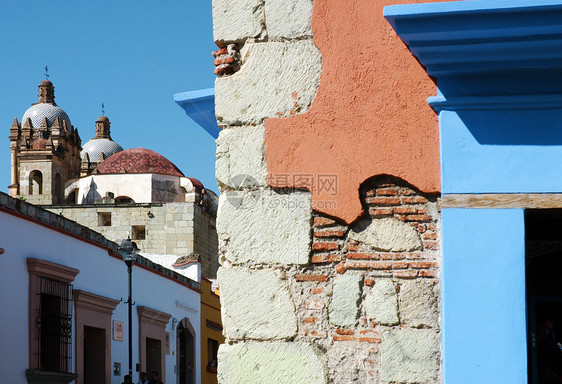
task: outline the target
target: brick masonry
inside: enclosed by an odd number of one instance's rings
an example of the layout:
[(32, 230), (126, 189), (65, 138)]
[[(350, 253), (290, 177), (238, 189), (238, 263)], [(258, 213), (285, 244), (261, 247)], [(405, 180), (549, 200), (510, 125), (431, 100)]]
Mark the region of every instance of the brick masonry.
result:
[[(309, 246), (309, 263), (305, 265), (287, 263), (279, 265), (265, 260), (252, 262), (246, 270), (252, 275), (274, 269), (278, 278), (269, 277), (267, 286), (254, 282), (255, 288), (240, 289), (247, 285), (240, 277), (223, 279), (223, 288), (236, 292), (236, 299), (222, 302), (225, 316), (230, 316), (235, 325), (232, 330), (225, 327), (226, 334), (240, 331), (257, 333), (251, 329), (244, 330), (250, 318), (270, 317), (279, 318), (296, 315), (297, 331), (289, 340), (297, 345), (310, 344), (316, 347), (327, 368), (324, 382), (337, 383), (355, 382), (368, 383), (434, 383), (440, 380), (440, 348), (439, 278), (440, 264), (439, 235), (439, 216), (436, 196), (423, 194), (400, 180), (389, 177), (378, 177), (367, 182), (360, 191), (366, 214), (361, 220), (350, 226), (314, 211), (310, 221), (312, 240)], [(366, 244), (350, 238), (352, 231), (368, 230), (359, 224), (371, 220), (393, 220), (409, 227), (421, 241), (418, 249), (406, 251), (379, 251), (376, 244)], [(272, 293), (254, 298), (251, 302), (266, 300), (268, 304), (260, 307), (259, 313), (239, 311), (250, 296), (243, 293), (246, 289), (266, 292), (270, 287), (287, 285), (294, 308), (289, 303), (279, 304)], [(253, 340), (267, 343), (280, 338), (277, 334), (278, 327), (263, 326)], [(235, 345), (247, 343), (239, 337), (229, 337), (229, 341)], [(224, 374), (222, 383), (240, 383)], [(240, 370), (230, 361), (229, 370)], [(223, 259), (223, 267), (230, 264)]]
[[(309, 266), (294, 270), (290, 284), (297, 311), (299, 330), (296, 341), (306, 341), (320, 346), (326, 353), (329, 368), (328, 377), (335, 383), (351, 382), (374, 383), (386, 382), (389, 377), (399, 384), (401, 378), (410, 383), (413, 377), (406, 377), (404, 372), (396, 372), (395, 366), (388, 366), (385, 374), (381, 344), (385, 343), (385, 332), (399, 333), (407, 331), (424, 338), (432, 335), (436, 341), (439, 337), (439, 279), (440, 263), (439, 240), (439, 218), (435, 196), (422, 194), (402, 182), (388, 178), (378, 178), (364, 186), (361, 192), (361, 198), (370, 219), (392, 218), (408, 224), (417, 231), (422, 241), (422, 249), (409, 252), (381, 252), (368, 245), (349, 239), (348, 235), (353, 226), (347, 226), (340, 221), (315, 212), (313, 216), (313, 242), (311, 246), (311, 262)], [(334, 280), (347, 274), (362, 275), (361, 299), (358, 305), (358, 315), (353, 326), (340, 327), (332, 323), (330, 317), (330, 306), (334, 298)], [(394, 304), (398, 321), (391, 325), (375, 321), (367, 315), (365, 300), (378, 283), (392, 281), (396, 291)], [(425, 368), (413, 368), (425, 382), (436, 382), (439, 375), (439, 350), (435, 342), (435, 350), (423, 354)], [(426, 317), (423, 321), (413, 321), (421, 313)], [(412, 287), (420, 291), (418, 295), (412, 295)], [(377, 308), (379, 314), (389, 308)], [(427, 363), (431, 367), (427, 373)], [(388, 340), (396, 340), (389, 336)]]

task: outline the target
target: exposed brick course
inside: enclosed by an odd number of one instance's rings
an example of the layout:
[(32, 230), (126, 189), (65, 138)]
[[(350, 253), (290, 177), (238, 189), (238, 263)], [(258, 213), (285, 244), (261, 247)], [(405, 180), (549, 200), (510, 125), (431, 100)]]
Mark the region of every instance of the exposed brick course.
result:
[[(417, 231), (422, 243), (422, 249), (408, 252), (381, 252), (359, 241), (348, 239), (348, 235), (354, 227), (314, 212), (312, 232), (313, 240), (311, 247), (311, 264), (303, 270), (293, 276), (291, 290), (295, 299), (300, 327), (298, 338), (323, 345), (328, 351), (332, 348), (358, 348), (369, 352), (370, 356), (363, 364), (372, 366), (368, 372), (376, 377), (379, 348), (372, 346), (381, 343), (383, 331), (399, 328), (409, 329), (409, 325), (402, 322), (401, 317), (398, 325), (381, 325), (368, 318), (362, 303), (356, 327), (340, 328), (330, 323), (328, 309), (332, 295), (332, 281), (335, 276), (350, 273), (360, 273), (364, 274), (363, 293), (377, 288), (377, 282), (381, 279), (392, 279), (396, 288), (396, 297), (400, 297), (400, 288), (402, 284), (420, 279), (437, 284), (440, 272), (438, 212), (436, 206), (436, 197), (423, 195), (398, 181), (390, 179), (385, 182), (377, 181), (361, 190), (361, 194), (367, 214), (372, 220), (392, 218), (406, 223)], [(434, 313), (435, 322), (438, 323), (438, 313)]]
[(212, 52), (213, 57), (215, 58), (213, 62), (216, 68), (215, 67), (214, 73), (219, 76), (228, 75), (233, 73), (239, 69), (239, 56), (238, 49), (236, 44), (229, 44), (228, 46), (224, 47)]

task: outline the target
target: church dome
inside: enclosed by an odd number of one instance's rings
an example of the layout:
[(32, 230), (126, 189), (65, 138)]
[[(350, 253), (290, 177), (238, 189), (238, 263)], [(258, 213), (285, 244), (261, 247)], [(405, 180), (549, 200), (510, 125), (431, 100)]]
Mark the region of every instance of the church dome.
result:
[(45, 103), (40, 103), (31, 106), (24, 114), (22, 120), (22, 124), (30, 117), (32, 124), (34, 128), (39, 128), (45, 116), (50, 127), (58, 117), (62, 118), (60, 119), (66, 122), (67, 127), (70, 131), (71, 127), (71, 122), (69, 117), (63, 109), (56, 105), (49, 104)]
[(100, 138), (102, 139), (91, 139), (84, 145), (80, 154), (80, 158), (83, 159), (87, 153), (90, 162), (97, 162), (102, 154), (107, 158), (115, 153), (123, 151), (123, 148), (117, 143), (110, 139)]
[(97, 167), (94, 173), (100, 174), (151, 173), (182, 177), (184, 177), (183, 173), (171, 162), (163, 156), (151, 150), (142, 148), (134, 148), (119, 152), (100, 163)]

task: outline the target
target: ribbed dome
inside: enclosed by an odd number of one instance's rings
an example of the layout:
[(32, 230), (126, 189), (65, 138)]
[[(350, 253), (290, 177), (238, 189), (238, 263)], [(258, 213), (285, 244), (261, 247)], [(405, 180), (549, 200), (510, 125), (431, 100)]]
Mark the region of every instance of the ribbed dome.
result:
[(148, 149), (140, 148), (133, 148), (118, 153), (110, 157), (98, 165), (94, 173), (103, 174), (141, 173), (152, 173), (183, 177), (183, 173), (171, 162), (161, 155)]
[(30, 118), (34, 128), (39, 128), (44, 118), (46, 117), (50, 127), (54, 122), (57, 116), (66, 122), (67, 127), (70, 131), (71, 127), (71, 122), (68, 116), (64, 110), (58, 106), (45, 103), (41, 103), (31, 106), (24, 114), (22, 120), (22, 125), (29, 118)]
[(113, 141), (109, 139), (91, 139), (84, 145), (80, 155), (82, 160), (87, 152), (90, 162), (97, 162), (103, 152), (105, 159), (115, 153), (123, 151), (123, 149), (120, 145)]

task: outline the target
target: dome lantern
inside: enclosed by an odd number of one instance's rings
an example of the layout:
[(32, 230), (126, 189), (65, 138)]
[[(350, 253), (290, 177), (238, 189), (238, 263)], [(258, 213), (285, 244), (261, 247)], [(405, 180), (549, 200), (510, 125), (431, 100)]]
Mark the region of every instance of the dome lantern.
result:
[(54, 100), (55, 98), (54, 91), (54, 87), (51, 81), (47, 80), (42, 80), (38, 87), (39, 89), (38, 101), (37, 104), (41, 104), (43, 103), (50, 104), (56, 106), (56, 104)]
[(107, 116), (101, 115), (96, 121), (96, 133), (94, 139), (107, 139), (111, 140), (110, 129), (111, 122), (109, 120)]

